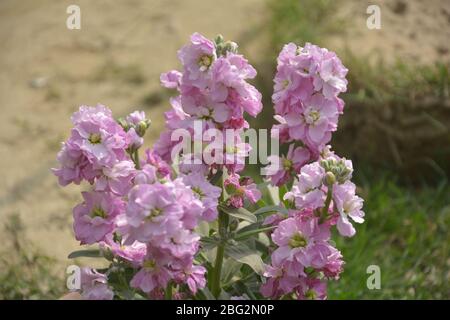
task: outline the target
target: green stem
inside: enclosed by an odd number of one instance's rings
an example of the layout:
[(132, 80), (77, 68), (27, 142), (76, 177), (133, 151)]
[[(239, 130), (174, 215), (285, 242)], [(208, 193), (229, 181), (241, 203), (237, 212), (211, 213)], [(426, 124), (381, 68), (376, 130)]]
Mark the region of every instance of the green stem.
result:
[(323, 209), (322, 214), (320, 221), (321, 223), (326, 220), (327, 216), (328, 216), (328, 212), (329, 208), (332, 198), (332, 192), (333, 188), (332, 185), (328, 187), (328, 189), (327, 196), (325, 201), (325, 205)]
[(223, 260), (224, 256), (225, 246), (224, 244), (220, 244), (217, 248), (216, 259), (213, 273), (211, 289), (212, 293), (216, 298), (220, 295), (221, 289), (220, 285), (221, 275)]
[(170, 280), (165, 291), (165, 296), (164, 294), (165, 300), (171, 300), (172, 298), (173, 285), (171, 281)]
[(239, 241), (244, 240), (255, 234), (260, 234), (258, 233), (269, 231), (274, 229), (276, 227), (274, 226), (268, 226), (270, 227), (266, 227), (254, 230), (250, 230), (246, 232), (236, 234), (236, 238), (235, 236), (234, 239), (235, 241)]
[(223, 262), (226, 243), (227, 230), (228, 226), (229, 218), (227, 214), (219, 209), (218, 227), (221, 240), (219, 245), (217, 247), (215, 263), (213, 271), (211, 290), (212, 294), (217, 298), (220, 294), (221, 290), (220, 282)]
[(138, 148), (134, 153), (134, 159), (133, 159), (135, 163), (136, 169), (139, 170), (140, 170), (140, 166), (139, 153)]

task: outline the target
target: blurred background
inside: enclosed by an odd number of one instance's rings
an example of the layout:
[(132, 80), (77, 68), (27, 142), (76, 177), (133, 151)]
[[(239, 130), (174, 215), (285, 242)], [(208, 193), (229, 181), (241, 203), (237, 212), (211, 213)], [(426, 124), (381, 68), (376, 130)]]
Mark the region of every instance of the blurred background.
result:
[[(159, 86), (159, 73), (179, 67), (175, 51), (187, 42), (190, 34), (197, 31), (211, 38), (220, 33), (227, 39), (234, 40), (259, 73), (254, 83), (264, 95), (265, 112), (251, 125), (268, 129), (272, 123), (272, 106), (270, 100), (276, 57), (283, 44), (292, 41), (300, 45), (311, 42), (337, 52), (349, 70), (349, 91), (342, 96), (347, 106), (332, 143), (337, 153), (354, 161), (356, 182), (365, 201), (366, 223), (358, 228), (356, 236), (350, 239), (336, 239), (347, 263), (340, 281), (330, 285), (329, 299), (450, 299), (450, 101), (450, 2), (446, 0), (372, 0), (230, 0), (226, 1), (166, 0), (89, 1), (85, 0), (1, 0), (0, 5), (0, 107), (1, 114), (0, 143), (0, 294), (0, 299), (27, 299), (58, 298), (65, 290), (65, 268), (74, 262), (67, 259), (67, 254), (79, 247), (73, 237), (71, 208), (80, 201), (79, 186), (60, 188), (51, 172), (60, 143), (69, 136), (71, 114), (80, 105), (102, 103), (110, 107), (116, 116), (123, 116), (136, 109), (143, 109), (154, 122), (146, 140), (149, 147), (163, 127), (163, 112), (169, 108), (169, 94)], [(368, 265), (380, 265), (382, 277), (381, 290), (369, 290), (366, 285)], [(81, 8), (81, 30), (68, 30), (66, 8), (73, 3)], [(368, 5), (377, 4), (381, 10), (381, 29), (369, 30), (366, 25)], [(93, 264), (87, 260), (76, 260), (81, 264)]]

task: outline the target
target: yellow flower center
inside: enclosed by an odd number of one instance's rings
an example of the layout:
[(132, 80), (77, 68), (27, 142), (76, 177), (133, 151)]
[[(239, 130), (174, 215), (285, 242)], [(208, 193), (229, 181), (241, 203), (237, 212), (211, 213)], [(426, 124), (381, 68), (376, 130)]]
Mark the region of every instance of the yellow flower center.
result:
[(291, 248), (295, 248), (304, 247), (307, 245), (307, 241), (303, 236), (301, 233), (298, 232), (294, 234), (289, 241), (289, 245)]
[(198, 63), (200, 67), (202, 70), (203, 71), (209, 68), (213, 61), (213, 57), (209, 55), (204, 55), (200, 57)]
[(107, 217), (107, 213), (100, 207), (94, 207), (91, 212), (91, 216), (92, 218), (97, 217), (105, 218)]
[(97, 144), (101, 143), (101, 135), (98, 133), (94, 133), (90, 134), (90, 135), (88, 139), (92, 144)]

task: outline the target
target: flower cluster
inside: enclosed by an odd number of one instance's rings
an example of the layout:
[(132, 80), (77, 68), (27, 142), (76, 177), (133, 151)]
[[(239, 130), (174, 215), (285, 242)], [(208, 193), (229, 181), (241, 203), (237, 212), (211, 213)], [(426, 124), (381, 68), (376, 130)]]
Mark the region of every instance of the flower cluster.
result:
[(272, 235), (272, 240), (278, 247), (272, 254), (272, 265), (267, 268), (265, 275), (268, 279), (261, 289), (262, 294), (267, 297), (273, 297), (278, 298), (282, 296), (290, 297), (294, 295), (300, 299), (306, 298), (321, 299), (326, 298), (326, 283), (322, 278), (337, 278), (342, 270), (343, 263), (341, 253), (330, 244), (330, 230), (328, 224), (319, 224), (319, 218), (312, 216), (310, 210), (304, 210), (291, 213), (290, 217), (281, 221)]
[[(171, 100), (172, 110), (165, 113), (166, 123), (166, 130), (161, 135), (155, 146), (155, 150), (164, 160), (171, 162), (176, 154), (182, 154), (181, 166), (193, 171), (192, 162), (197, 165), (196, 171), (201, 171), (207, 174), (224, 167), (233, 173), (241, 171), (244, 167), (244, 160), (249, 151), (249, 146), (242, 141), (240, 134), (244, 128), (248, 128), (248, 124), (244, 117), (245, 112), (254, 118), (262, 110), (261, 93), (246, 80), (256, 77), (256, 71), (243, 56), (237, 53), (237, 45), (229, 41), (225, 42), (221, 36), (212, 41), (195, 32), (191, 37), (191, 43), (185, 46), (178, 52), (178, 56), (183, 66), (183, 72), (171, 71), (161, 75), (161, 82), (164, 87), (177, 89), (179, 95)], [(181, 128), (186, 129), (190, 141), (204, 143), (215, 142), (216, 149), (210, 150), (195, 150), (188, 152), (175, 149), (179, 142), (174, 136), (174, 131)], [(232, 138), (225, 134), (228, 129), (234, 129)], [(213, 161), (205, 161), (205, 155), (212, 157)], [(199, 130), (195, 131), (196, 122), (201, 124)]]
[[(261, 95), (248, 81), (256, 76), (256, 71), (243, 56), (237, 53), (237, 45), (219, 36), (212, 41), (196, 32), (178, 54), (183, 67), (182, 72), (173, 70), (161, 75), (160, 80), (163, 86), (177, 91), (177, 96), (169, 99), (172, 107), (165, 115), (165, 129), (152, 149), (147, 149), (141, 158), (140, 151), (150, 122), (142, 111), (136, 111), (123, 118), (114, 119), (111, 110), (102, 105), (81, 107), (72, 116), (73, 128), (57, 157), (60, 166), (52, 170), (62, 186), (85, 183), (82, 201), (73, 210), (73, 227), (75, 238), (83, 245), (98, 245), (97, 254), (109, 261), (109, 267), (99, 270), (84, 268), (80, 271), (81, 296), (86, 299), (114, 299), (147, 298), (155, 299), (218, 298), (244, 299), (257, 296), (288, 299), (325, 299), (327, 280), (338, 279), (343, 269), (343, 257), (330, 238), (334, 226), (341, 236), (350, 237), (356, 233), (353, 223), (364, 223), (363, 200), (356, 195), (356, 186), (350, 181), (353, 171), (352, 162), (336, 155), (328, 145), (344, 105), (338, 95), (346, 90), (346, 69), (334, 53), (310, 44), (302, 48), (288, 43), (279, 55), (273, 98), (280, 140), (289, 144), (287, 154), (280, 157), (272, 155), (269, 159), (277, 170), (269, 171), (272, 184), (278, 187), (278, 198), (266, 181), (258, 186), (250, 177), (241, 175), (251, 148), (241, 134), (250, 126), (245, 119), (246, 114), (255, 118), (262, 108)], [(83, 256), (87, 251), (77, 251), (69, 257)], [(261, 199), (264, 191), (270, 198)], [(265, 266), (262, 258), (271, 260)], [(262, 234), (270, 235), (271, 241)]]
[[(202, 174), (194, 173), (174, 175), (171, 168), (158, 154), (151, 150), (147, 150), (145, 160), (139, 160), (137, 153), (143, 142), (143, 136), (150, 123), (143, 112), (134, 112), (124, 119), (114, 120), (111, 111), (103, 105), (93, 107), (83, 106), (71, 117), (74, 125), (71, 136), (64, 144), (58, 156), (60, 167), (52, 170), (62, 186), (72, 183), (79, 184), (84, 180), (91, 185), (91, 191), (82, 192), (84, 201), (76, 206), (73, 211), (75, 237), (82, 244), (99, 244), (105, 254), (110, 256), (113, 265), (123, 263), (135, 272), (129, 284), (148, 295), (155, 296), (171, 282), (175, 284), (186, 284), (193, 294), (205, 285), (205, 267), (194, 265), (194, 257), (198, 250), (200, 237), (194, 231), (200, 220), (211, 221), (217, 217), (218, 199), (221, 193), (221, 189), (210, 184)], [(87, 269), (82, 272), (82, 294), (84, 298), (103, 299), (112, 299), (113, 295), (108, 284), (108, 275)]]
[(291, 42), (282, 49), (277, 61), (277, 71), (274, 81), (274, 93), (272, 97), (276, 114), (275, 119), (279, 123), (273, 127), (278, 130), (281, 142), (290, 143), (297, 143), (296, 152), (290, 151), (286, 157), (279, 158), (275, 157), (270, 160), (281, 164), (277, 171), (272, 173), (272, 182), (276, 185), (281, 185), (292, 179), (299, 171), (300, 166), (297, 162), (307, 162), (308, 155), (311, 160), (317, 159), (321, 151), (331, 139), (331, 133), (337, 129), (338, 117), (343, 112), (344, 102), (337, 96), (342, 92), (346, 92), (347, 82), (345, 78), (347, 71), (335, 53), (308, 43), (303, 47), (299, 47)]
[(83, 179), (93, 183), (95, 179), (102, 177), (115, 181), (124, 177), (127, 173), (127, 163), (120, 163), (128, 160), (125, 151), (129, 144), (129, 138), (123, 128), (113, 119), (111, 111), (103, 105), (98, 105), (94, 107), (83, 106), (72, 116), (73, 128), (69, 139), (63, 143), (62, 149), (58, 155), (58, 160), (61, 164), (61, 168), (52, 170), (59, 179), (60, 184), (64, 186), (72, 183), (79, 184)]
[(364, 214), (362, 210), (363, 200), (355, 194), (355, 185), (350, 181), (352, 170), (351, 161), (339, 158), (333, 153), (328, 151), (324, 158), (303, 166), (291, 190), (284, 195), (284, 199), (291, 209), (288, 216), (276, 215), (266, 218), (266, 223), (277, 225), (271, 237), (273, 241), (278, 247), (271, 255), (272, 264), (267, 270), (265, 274), (269, 279), (263, 286), (261, 290), (264, 295), (269, 297), (292, 296), (299, 298), (326, 298), (326, 279), (337, 279), (342, 270), (343, 262), (341, 253), (330, 243), (330, 228), (335, 225), (341, 235), (348, 237), (355, 235), (355, 230), (349, 218), (358, 224), (364, 222)]
[(266, 218), (265, 223), (275, 227), (271, 237), (276, 248), (271, 255), (271, 264), (267, 266), (265, 274), (267, 278), (260, 291), (265, 297), (308, 299), (326, 299), (326, 280), (338, 279), (344, 264), (341, 253), (334, 246), (330, 240), (330, 229), (336, 225), (338, 231), (342, 236), (351, 237), (356, 232), (351, 222), (364, 223), (363, 200), (355, 194), (356, 186), (350, 181), (353, 170), (352, 162), (336, 155), (327, 144), (331, 138), (331, 133), (337, 129), (338, 116), (343, 112), (343, 101), (337, 97), (339, 93), (345, 91), (347, 83), (345, 77), (347, 70), (334, 53), (307, 43), (304, 48), (298, 47), (294, 44), (289, 44), (284, 47), (279, 56), (273, 99), (276, 114), (275, 118), (280, 123), (275, 126), (282, 142), (290, 143), (287, 155), (282, 157), (272, 156), (268, 158), (277, 169), (269, 172), (272, 184), (285, 187), (282, 202), (288, 209), (288, 214), (277, 213)]

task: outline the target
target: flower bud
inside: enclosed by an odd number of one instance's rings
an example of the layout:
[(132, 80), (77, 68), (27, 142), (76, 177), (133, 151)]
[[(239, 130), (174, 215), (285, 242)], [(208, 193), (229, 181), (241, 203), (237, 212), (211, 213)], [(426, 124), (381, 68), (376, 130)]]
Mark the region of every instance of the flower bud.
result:
[(325, 183), (327, 186), (331, 186), (336, 182), (336, 178), (334, 174), (332, 173), (334, 172), (327, 172), (325, 178)]
[(224, 47), (224, 55), (227, 52), (237, 53), (238, 47), (238, 45), (234, 42), (230, 41), (226, 41)]
[(117, 121), (120, 126), (126, 131), (128, 131), (130, 127), (129, 123), (124, 119), (123, 118), (119, 118)]
[(141, 120), (136, 127), (136, 131), (139, 136), (142, 137), (144, 136), (146, 131), (149, 126), (148, 120)]
[(220, 34), (216, 36), (214, 40), (214, 41), (216, 45), (220, 44), (224, 42), (224, 39), (222, 35)]

